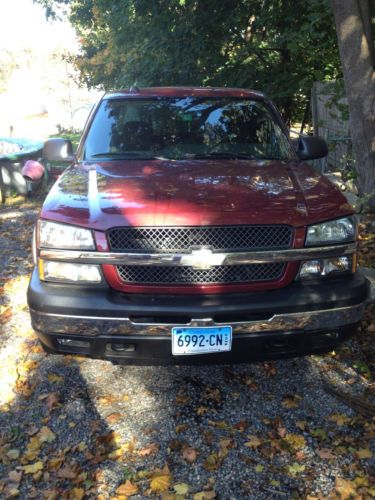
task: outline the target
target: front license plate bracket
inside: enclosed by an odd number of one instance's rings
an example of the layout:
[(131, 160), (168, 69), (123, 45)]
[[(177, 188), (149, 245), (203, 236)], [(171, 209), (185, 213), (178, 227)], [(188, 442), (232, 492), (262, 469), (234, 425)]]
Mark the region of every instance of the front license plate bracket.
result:
[(190, 355), (214, 353), (230, 351), (232, 344), (232, 326), (222, 326), (218, 327), (172, 327), (172, 355)]

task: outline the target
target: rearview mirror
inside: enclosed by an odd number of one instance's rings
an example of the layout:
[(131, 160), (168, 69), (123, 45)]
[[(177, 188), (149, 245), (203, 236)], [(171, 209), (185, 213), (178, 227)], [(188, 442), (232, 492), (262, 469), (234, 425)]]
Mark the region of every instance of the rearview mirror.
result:
[(53, 138), (48, 140), (44, 143), (43, 152), (43, 159), (50, 161), (59, 161), (70, 162), (74, 160), (73, 148), (71, 141), (61, 138)]
[(295, 141), (296, 145), (296, 152), (300, 160), (310, 160), (322, 158), (328, 155), (328, 147), (326, 141), (320, 137), (314, 136), (300, 136), (298, 140)]

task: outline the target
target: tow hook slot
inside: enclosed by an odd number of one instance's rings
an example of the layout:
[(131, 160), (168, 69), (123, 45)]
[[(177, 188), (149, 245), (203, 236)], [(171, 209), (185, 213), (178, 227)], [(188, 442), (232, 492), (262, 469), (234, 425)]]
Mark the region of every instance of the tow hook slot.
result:
[(121, 343), (114, 343), (110, 344), (107, 344), (107, 350), (109, 350), (117, 354), (133, 352), (135, 352), (136, 348), (135, 344)]

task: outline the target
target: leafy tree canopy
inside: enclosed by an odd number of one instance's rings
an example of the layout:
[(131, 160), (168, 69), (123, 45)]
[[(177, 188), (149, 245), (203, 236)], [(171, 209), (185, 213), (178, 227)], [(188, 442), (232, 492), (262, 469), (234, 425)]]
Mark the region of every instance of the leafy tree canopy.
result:
[(90, 86), (98, 86), (108, 89), (137, 85), (142, 86), (167, 85), (199, 85), (244, 87), (263, 90), (275, 100), (287, 120), (301, 119), (310, 95), (311, 84), (317, 80), (335, 79), (340, 73), (339, 58), (332, 14), (328, 0), (223, 0), (219, 2), (215, 0), (35, 0), (46, 8), (47, 16), (55, 16), (65, 12), (76, 29), (81, 41), (82, 50), (76, 61), (83, 81)]

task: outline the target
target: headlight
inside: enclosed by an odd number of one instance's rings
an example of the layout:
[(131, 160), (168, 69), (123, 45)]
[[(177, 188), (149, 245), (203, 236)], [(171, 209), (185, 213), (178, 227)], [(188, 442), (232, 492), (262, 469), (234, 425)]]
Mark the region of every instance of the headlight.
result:
[(62, 282), (71, 283), (98, 283), (102, 282), (102, 277), (99, 266), (95, 265), (81, 264), (39, 260), (39, 276), (42, 281)]
[(355, 217), (347, 217), (338, 219), (310, 226), (307, 229), (306, 246), (313, 246), (340, 243), (344, 243), (354, 241), (356, 237), (356, 224)]
[(39, 223), (39, 246), (45, 248), (74, 249), (95, 250), (95, 246), (91, 230), (79, 227), (73, 226), (42, 220)]

